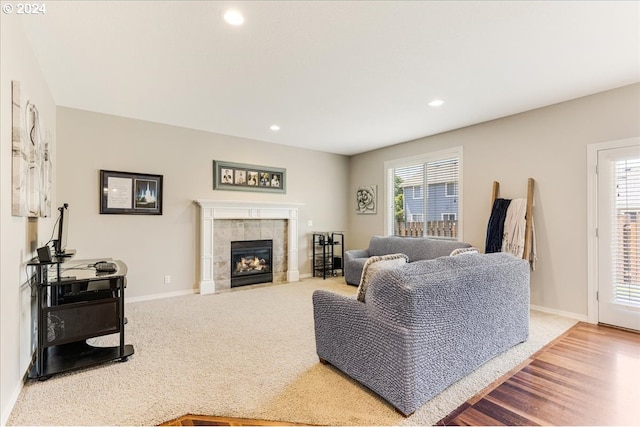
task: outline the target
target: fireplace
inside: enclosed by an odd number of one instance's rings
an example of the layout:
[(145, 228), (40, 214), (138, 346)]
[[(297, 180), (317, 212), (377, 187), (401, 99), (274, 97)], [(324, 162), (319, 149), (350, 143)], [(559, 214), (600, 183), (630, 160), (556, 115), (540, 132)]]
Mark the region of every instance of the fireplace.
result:
[(253, 284), (273, 282), (273, 262), (272, 258), (273, 244), (273, 240), (247, 240), (243, 241), (231, 241), (231, 288), (235, 287)]
[(293, 203), (217, 200), (196, 200), (195, 202), (199, 207), (199, 225), (198, 230), (199, 244), (197, 262), (199, 291), (201, 296), (231, 289), (230, 270), (230, 242), (234, 241), (273, 238), (273, 279), (275, 283), (290, 282), (299, 282), (300, 274), (298, 269), (299, 257), (298, 209), (303, 204)]

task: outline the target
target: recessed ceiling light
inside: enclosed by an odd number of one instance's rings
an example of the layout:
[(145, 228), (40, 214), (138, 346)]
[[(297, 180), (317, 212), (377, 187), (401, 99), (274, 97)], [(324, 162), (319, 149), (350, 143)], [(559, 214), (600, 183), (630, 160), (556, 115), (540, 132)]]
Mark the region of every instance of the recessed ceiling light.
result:
[(428, 103), (429, 106), (432, 107), (438, 107), (443, 105), (444, 103), (444, 101), (439, 99), (435, 99)]
[(279, 126), (275, 124), (273, 125), (271, 125), (270, 128), (272, 131), (278, 131), (280, 130), (280, 126)]
[(231, 25), (233, 25), (238, 26), (243, 24), (244, 22), (244, 18), (242, 14), (238, 11), (236, 10), (227, 10), (223, 15), (224, 20)]

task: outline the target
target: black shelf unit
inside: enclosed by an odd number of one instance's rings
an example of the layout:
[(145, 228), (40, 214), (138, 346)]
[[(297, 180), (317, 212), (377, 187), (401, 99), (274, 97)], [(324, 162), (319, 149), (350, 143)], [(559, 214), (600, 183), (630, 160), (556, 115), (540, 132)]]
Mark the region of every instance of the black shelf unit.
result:
[(343, 265), (344, 261), (344, 233), (340, 231), (335, 231), (331, 232), (313, 232), (313, 261), (313, 277), (323, 277), (324, 280), (328, 276), (336, 276), (339, 274), (344, 275)]
[[(72, 261), (68, 258), (61, 258), (47, 263), (33, 262), (27, 264), (35, 269), (36, 275), (35, 279), (37, 316), (34, 320), (37, 333), (37, 345), (34, 363), (28, 375), (29, 378), (44, 380), (57, 373), (79, 369), (114, 360), (126, 361), (134, 352), (133, 346), (125, 344), (124, 329), (126, 321), (124, 313), (124, 290), (126, 286), (127, 267), (122, 261), (113, 260), (117, 267), (117, 271), (112, 273), (101, 273), (90, 267), (97, 260), (86, 260)], [(119, 333), (119, 345), (110, 347), (95, 347), (86, 342), (87, 339), (115, 333)], [(72, 272), (75, 276), (65, 278), (61, 276), (62, 272)], [(81, 266), (77, 268), (62, 266), (63, 263)]]

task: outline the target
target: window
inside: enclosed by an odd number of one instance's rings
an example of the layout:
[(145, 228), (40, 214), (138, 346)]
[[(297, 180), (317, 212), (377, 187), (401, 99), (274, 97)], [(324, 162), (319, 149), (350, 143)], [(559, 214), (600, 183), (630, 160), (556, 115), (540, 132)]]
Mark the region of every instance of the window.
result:
[(462, 146), (449, 150), (385, 162), (386, 197), (385, 214), (386, 234), (400, 236), (424, 236), (455, 240), (462, 240), (460, 215), (462, 205), (461, 194), (462, 184), (460, 178), (462, 158)]
[(631, 159), (619, 160), (614, 162), (615, 201), (611, 214), (613, 234), (613, 243), (611, 248), (613, 277), (611, 278), (614, 285), (613, 291), (615, 303), (636, 307), (640, 307), (640, 224), (639, 220), (640, 206), (640, 157)]
[(423, 190), (422, 192), (423, 187), (421, 186), (414, 186), (413, 189), (413, 198), (416, 199), (422, 199), (423, 197)]
[(457, 190), (457, 182), (449, 182), (445, 183), (445, 191), (446, 197), (455, 197), (458, 195)]

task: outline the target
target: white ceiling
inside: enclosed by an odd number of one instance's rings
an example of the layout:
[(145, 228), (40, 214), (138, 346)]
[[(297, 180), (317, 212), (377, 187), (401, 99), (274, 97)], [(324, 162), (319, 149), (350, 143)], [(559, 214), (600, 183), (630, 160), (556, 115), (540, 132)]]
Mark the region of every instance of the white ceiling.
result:
[[(640, 2), (634, 1), (285, 1), (237, 2), (225, 1), (49, 1), (45, 15), (23, 17), (24, 27), (57, 105), (324, 151), (350, 155), (490, 120), (640, 81)], [(236, 28), (225, 23), (220, 15), (231, 6), (245, 15), (245, 24)], [(426, 104), (436, 97), (447, 101), (442, 107), (432, 108)], [(268, 129), (273, 123), (282, 126), (278, 133)]]

